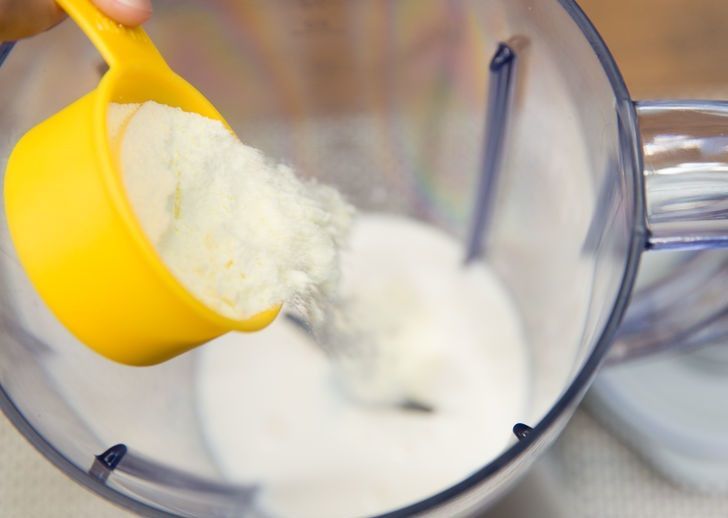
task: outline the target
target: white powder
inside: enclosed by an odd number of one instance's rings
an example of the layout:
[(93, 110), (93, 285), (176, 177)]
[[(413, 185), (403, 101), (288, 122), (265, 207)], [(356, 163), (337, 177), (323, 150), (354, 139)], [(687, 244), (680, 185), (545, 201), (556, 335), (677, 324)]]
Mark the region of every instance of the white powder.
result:
[(239, 483), (260, 485), (258, 505), (269, 515), (319, 518), (379, 514), (423, 499), (458, 482), (493, 459), (513, 441), (511, 426), (524, 418), (528, 394), (527, 357), (519, 318), (506, 291), (485, 264), (462, 268), (462, 246), (438, 230), (401, 217), (369, 214), (356, 219), (349, 249), (342, 258), (342, 295), (348, 315), (349, 328), (335, 330), (371, 343), (374, 378), (366, 379), (366, 370), (343, 377), (345, 386), (366, 400), (376, 402), (405, 394), (433, 406), (434, 413), (408, 411), (393, 405), (366, 405), (342, 392), (341, 373), (306, 333), (283, 317), (261, 334), (230, 334), (197, 351), (198, 368), (196, 384), (200, 422), (214, 458), (227, 478)]
[(145, 232), (175, 276), (197, 297), (209, 307), (230, 318), (246, 318), (285, 301), (304, 302), (314, 311), (336, 285), (339, 271), (339, 248), (348, 232), (353, 210), (333, 188), (297, 179), (290, 167), (270, 162), (260, 151), (243, 144), (218, 121), (152, 102), (141, 105), (110, 105), (109, 110), (109, 129), (112, 145), (117, 145), (128, 197)]

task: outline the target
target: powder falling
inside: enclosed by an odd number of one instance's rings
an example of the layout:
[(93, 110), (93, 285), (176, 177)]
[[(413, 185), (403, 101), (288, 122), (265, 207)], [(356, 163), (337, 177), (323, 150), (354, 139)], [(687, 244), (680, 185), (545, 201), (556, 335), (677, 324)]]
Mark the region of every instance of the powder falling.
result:
[(172, 272), (187, 289), (210, 308), (230, 318), (243, 319), (286, 301), (304, 307), (311, 318), (320, 313), (323, 302), (335, 288), (339, 277), (339, 250), (348, 233), (354, 210), (333, 188), (297, 178), (289, 166), (272, 163), (258, 150), (243, 144), (219, 121), (153, 102), (141, 104), (110, 104), (108, 118), (112, 147), (117, 146), (127, 195), (144, 231)]

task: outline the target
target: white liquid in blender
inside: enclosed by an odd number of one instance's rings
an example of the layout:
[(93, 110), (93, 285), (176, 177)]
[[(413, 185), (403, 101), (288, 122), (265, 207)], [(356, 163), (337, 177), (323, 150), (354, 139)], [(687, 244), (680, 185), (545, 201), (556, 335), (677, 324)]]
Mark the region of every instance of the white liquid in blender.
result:
[[(492, 460), (514, 441), (510, 428), (523, 417), (528, 397), (528, 369), (526, 348), (516, 308), (495, 275), (481, 262), (464, 268), (462, 245), (437, 229), (398, 216), (362, 215), (355, 224), (349, 251), (344, 255), (342, 289), (359, 331), (368, 330), (375, 343), (376, 375), (372, 384), (359, 379), (347, 390), (341, 390), (347, 379), (304, 331), (283, 317), (262, 333), (230, 334), (200, 350), (197, 378), (198, 412), (209, 447), (222, 472), (233, 482), (260, 485), (259, 507), (274, 515), (317, 518), (377, 514), (413, 503), (457, 483)], [(400, 394), (433, 407), (431, 412), (408, 410), (393, 404), (376, 404)]]

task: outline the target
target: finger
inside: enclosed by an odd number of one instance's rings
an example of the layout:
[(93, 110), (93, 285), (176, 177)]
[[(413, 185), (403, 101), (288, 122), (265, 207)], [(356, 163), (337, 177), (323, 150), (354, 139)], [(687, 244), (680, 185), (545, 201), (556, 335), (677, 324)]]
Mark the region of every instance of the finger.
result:
[(0, 41), (8, 41), (20, 39), (43, 31), (59, 23), (66, 16), (53, 0), (0, 0)]
[(118, 22), (128, 26), (136, 26), (141, 24), (148, 20), (152, 14), (152, 9), (151, 0), (93, 0), (93, 3), (103, 12), (108, 16)]

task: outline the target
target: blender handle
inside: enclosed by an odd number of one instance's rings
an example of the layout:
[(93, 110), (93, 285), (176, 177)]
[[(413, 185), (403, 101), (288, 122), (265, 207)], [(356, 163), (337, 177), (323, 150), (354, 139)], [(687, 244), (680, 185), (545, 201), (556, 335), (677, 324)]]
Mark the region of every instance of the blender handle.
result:
[[(646, 246), (647, 250), (702, 250), (728, 247), (728, 101), (682, 101), (641, 101), (636, 103), (642, 147), (645, 192), (647, 237)], [(725, 340), (728, 334), (728, 256), (716, 250), (696, 253), (680, 265), (679, 272), (635, 293), (606, 360), (606, 364), (613, 364), (673, 349), (685, 350)]]
[(653, 249), (699, 249), (728, 247), (728, 101), (639, 101), (636, 105), (642, 142), (646, 204), (646, 222), (648, 233), (647, 247)]
[(693, 254), (679, 264), (678, 275), (666, 276), (634, 294), (606, 359), (606, 364), (615, 364), (674, 349), (684, 351), (724, 341), (728, 337), (728, 259), (725, 254), (700, 252)]

